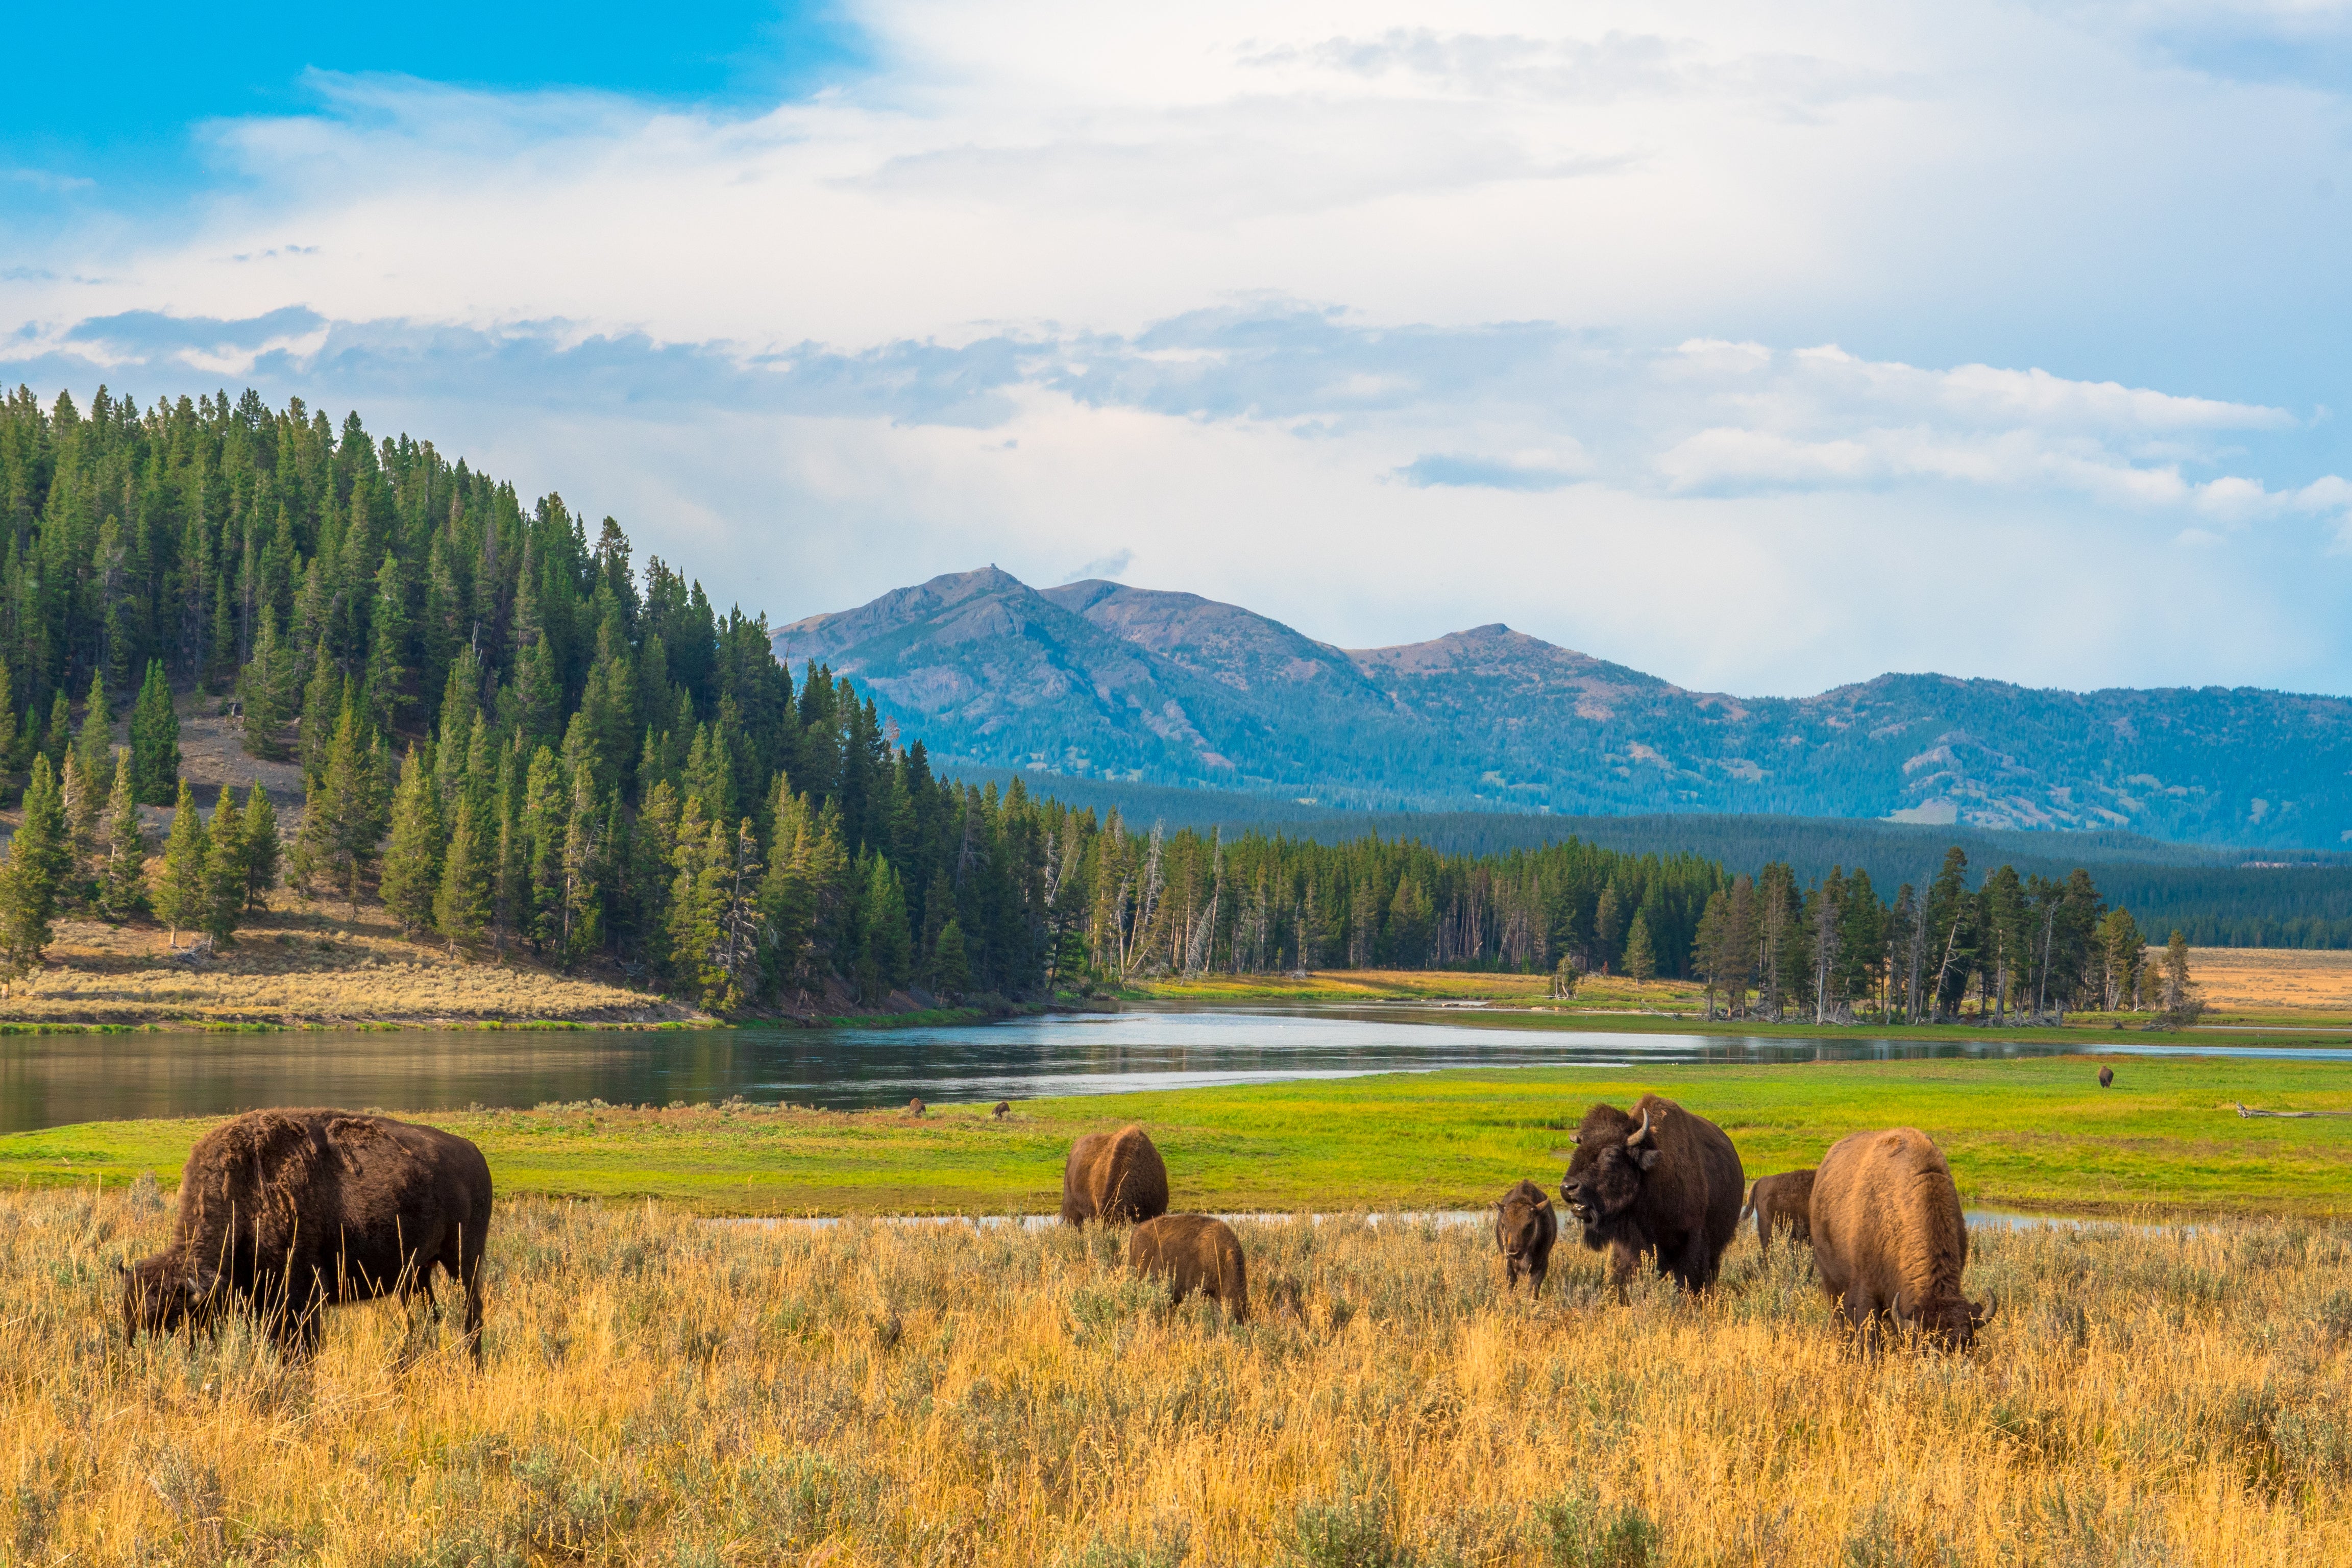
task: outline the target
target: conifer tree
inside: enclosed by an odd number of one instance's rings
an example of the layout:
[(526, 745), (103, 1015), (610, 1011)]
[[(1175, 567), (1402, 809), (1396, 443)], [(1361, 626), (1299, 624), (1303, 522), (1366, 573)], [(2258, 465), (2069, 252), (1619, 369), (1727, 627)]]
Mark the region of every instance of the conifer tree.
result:
[(437, 786), (413, 743), (402, 763), (400, 783), (392, 805), (390, 837), (385, 852), (381, 895), (387, 910), (399, 921), (404, 937), (436, 923), (435, 910), (441, 879), (442, 835)]
[(96, 856), (100, 803), (95, 775), (86, 771), (79, 746), (67, 753), (60, 789), (65, 815), (69, 868), (59, 892), (60, 907), (71, 910), (90, 908), (95, 897)]
[(0, 969), (11, 982), (24, 977), (38, 965), (52, 937), (59, 894), (70, 869), (70, 848), (68, 842), (62, 795), (50, 759), (44, 753), (35, 759), (23, 799), (19, 826), (6, 847), (6, 861), (0, 865)]
[(12, 770), (19, 764), (16, 754), (20, 733), (15, 702), (13, 676), (7, 659), (0, 656), (0, 770)]
[(382, 793), (383, 749), (357, 710), (353, 695), (347, 689), (322, 775), (306, 793), (305, 816), (300, 836), (304, 876), (322, 875), (344, 896), (354, 919), (362, 882), (379, 858), (384, 823)]
[(71, 727), (69, 700), (61, 687), (55, 694), (50, 709), (47, 728), (39, 746), (39, 752), (50, 761), (54, 778), (61, 772), (66, 753), (71, 745)]
[(127, 750), (118, 749), (113, 755), (112, 779), (102, 832), (103, 866), (99, 877), (98, 908), (103, 919), (118, 924), (141, 913), (146, 906), (145, 860), (148, 849), (132, 784), (132, 770)]
[(348, 702), (347, 683), (323, 640), (317, 647), (313, 666), (303, 692), (297, 749), (307, 789), (325, 774), (341, 712)]
[(179, 725), (162, 660), (151, 660), (131, 720), (130, 735), (135, 787), (142, 804), (161, 805), (173, 803), (180, 776)]
[(152, 900), (158, 916), (168, 927), (167, 944), (175, 947), (178, 930), (201, 926), (209, 911), (208, 867), (208, 837), (189, 785), (184, 780), (179, 784), (173, 823), (166, 842)]
[(593, 775), (585, 769), (576, 775), (561, 857), (561, 934), (558, 951), (561, 963), (568, 968), (583, 961), (601, 941), (599, 883), (603, 863), (601, 818), (593, 795)]
[(561, 952), (563, 918), (563, 857), (568, 796), (559, 761), (551, 749), (541, 743), (531, 757), (524, 785), (520, 826), (528, 844), (530, 892), (525, 930), (536, 952)]
[(447, 842), (433, 911), (433, 924), (448, 941), (451, 956), (457, 956), (460, 944), (479, 939), (492, 913), (492, 876), (496, 848), (484, 837), (472, 799), (460, 795)]
[(969, 984), (968, 963), (962, 930), (959, 921), (951, 915), (940, 930), (933, 965), (935, 988), (944, 996), (952, 999), (961, 997)]
[(80, 762), (80, 771), (85, 780), (93, 782), (107, 778), (113, 748), (111, 736), (113, 719), (101, 671), (94, 671), (75, 748)]
[(266, 760), (281, 760), (287, 752), (283, 731), (293, 714), (297, 677), (294, 654), (279, 641), (274, 617), (264, 607), (251, 658), (239, 676), (238, 693), (242, 710), (241, 745), (247, 754)]
[(266, 910), (268, 891), (277, 884), (280, 867), (281, 840), (274, 806), (257, 780), (250, 784), (243, 815), (245, 842), (241, 858), (246, 876), (246, 905), (250, 911)]
[(1627, 933), (1624, 953), (1625, 973), (1638, 983), (1645, 984), (1655, 976), (1656, 963), (1645, 912), (1637, 909)]
[(371, 612), (370, 647), (363, 682), (371, 724), (386, 733), (394, 728), (402, 708), (412, 702), (405, 693), (405, 658), (410, 627), (397, 555), (387, 552), (375, 575), (373, 602)]
[(244, 855), (246, 842), (242, 820), (232, 791), (223, 786), (207, 833), (208, 849), (205, 865), (204, 910), (197, 924), (219, 943), (231, 943), (246, 903), (247, 879)]

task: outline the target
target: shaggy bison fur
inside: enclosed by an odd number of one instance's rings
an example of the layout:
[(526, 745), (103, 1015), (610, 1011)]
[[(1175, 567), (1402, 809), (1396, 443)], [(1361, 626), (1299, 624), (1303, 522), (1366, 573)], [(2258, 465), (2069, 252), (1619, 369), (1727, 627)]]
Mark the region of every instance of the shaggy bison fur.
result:
[(1809, 1244), (1811, 1237), (1810, 1206), (1816, 1172), (1807, 1169), (1761, 1177), (1756, 1181), (1739, 1217), (1744, 1220), (1753, 1212), (1759, 1246), (1769, 1249), (1776, 1231), (1787, 1231), (1795, 1245)]
[(1495, 1205), (1496, 1240), (1504, 1260), (1507, 1289), (1514, 1289), (1522, 1275), (1531, 1280), (1532, 1293), (1539, 1296), (1548, 1272), (1549, 1258), (1558, 1236), (1558, 1219), (1549, 1197), (1532, 1182), (1522, 1178)]
[(1968, 1302), (1959, 1289), (1969, 1249), (1959, 1197), (1944, 1156), (1925, 1134), (1912, 1128), (1851, 1134), (1832, 1147), (1817, 1170), (1811, 1206), (1812, 1248), (1820, 1283), (1843, 1316), (1872, 1343), (1884, 1325), (1913, 1329), (1954, 1349), (1966, 1349), (1994, 1308)]
[(1139, 1272), (1169, 1279), (1173, 1301), (1180, 1304), (1188, 1294), (1198, 1291), (1225, 1305), (1234, 1321), (1246, 1321), (1247, 1279), (1243, 1252), (1234, 1231), (1221, 1220), (1205, 1215), (1181, 1214), (1156, 1217), (1138, 1226), (1128, 1239), (1128, 1264)]
[(2114, 1071), (2111, 1066), (2103, 1066), (2100, 1069), (2098, 1075), (2098, 1082), (2103, 1089), (2111, 1087), (2114, 1080)]
[(1105, 1223), (1136, 1223), (1165, 1215), (1170, 1205), (1167, 1169), (1157, 1149), (1139, 1126), (1130, 1125), (1113, 1133), (1085, 1134), (1074, 1143), (1066, 1166), (1061, 1217), (1066, 1223), (1081, 1226), (1090, 1219)]
[(1706, 1289), (1717, 1278), (1720, 1257), (1737, 1232), (1745, 1182), (1734, 1145), (1717, 1126), (1654, 1094), (1643, 1097), (1631, 1114), (1604, 1103), (1588, 1110), (1575, 1137), (1576, 1149), (1559, 1189), (1563, 1204), (1581, 1227), (1581, 1240), (1590, 1250), (1609, 1250), (1611, 1278), (1622, 1289), (1643, 1253), (1653, 1253), (1658, 1273), (1672, 1276), (1688, 1291)]
[(192, 1150), (183, 1176), (172, 1243), (164, 1251), (124, 1268), (122, 1307), (127, 1335), (215, 1325), (221, 1314), (239, 1303), (254, 1312), (280, 1349), (300, 1355), (317, 1347), (325, 1306), (397, 1294), (405, 1306), (420, 1293), (437, 1321), (430, 1273), (438, 1265), (463, 1291), (465, 1340), (478, 1363), (483, 1314), (480, 1273), (492, 1208), (492, 1182), (485, 1159), (473, 1142), (428, 1127), (331, 1110), (255, 1111), (234, 1118), (205, 1136)]

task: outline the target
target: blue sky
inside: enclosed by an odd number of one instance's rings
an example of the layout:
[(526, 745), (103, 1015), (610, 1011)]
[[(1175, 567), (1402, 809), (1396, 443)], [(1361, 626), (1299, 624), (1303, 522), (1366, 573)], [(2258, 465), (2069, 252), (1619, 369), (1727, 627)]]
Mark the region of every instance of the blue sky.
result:
[(2352, 691), (2352, 483), (2344, 268), (2352, 230), (2352, 7), (2297, 5), (1198, 5), (1161, 14), (1074, 5), (898, 1), (814, 9), (407, 8), (385, 19), (250, 7), (226, 20), (138, 5), (110, 10), (103, 58), (61, 12), (13, 25), (35, 71), (0, 106), (0, 377), (83, 397), (100, 382), (143, 399), (250, 384), (408, 432), (597, 514), (778, 620), (848, 605), (912, 579), (992, 561), (1040, 584), (1115, 561), (1124, 580), (1232, 598), (1348, 647), (1412, 640), (1494, 619), (1699, 687), (1794, 693), (1902, 668), (2064, 685), (2243, 683)]

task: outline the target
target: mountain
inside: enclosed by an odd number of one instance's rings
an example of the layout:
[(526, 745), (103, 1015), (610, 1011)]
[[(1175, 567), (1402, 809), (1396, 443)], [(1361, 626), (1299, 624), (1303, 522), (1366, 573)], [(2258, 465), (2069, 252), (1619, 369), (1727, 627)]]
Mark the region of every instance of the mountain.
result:
[(1345, 651), (1245, 609), (1192, 595), (1090, 580), (1040, 591), (992, 566), (901, 589), (853, 610), (808, 617), (773, 634), (778, 658), (845, 672), (941, 760), (1084, 778), (1247, 791), (1350, 809), (1577, 814), (1764, 813), (2024, 829), (2126, 830), (2168, 841), (2328, 849), (2352, 842), (2352, 700), (2241, 688), (2061, 691), (1942, 676), (1891, 674), (1806, 698), (1742, 698), (1695, 690), (1493, 624), (1402, 647)]

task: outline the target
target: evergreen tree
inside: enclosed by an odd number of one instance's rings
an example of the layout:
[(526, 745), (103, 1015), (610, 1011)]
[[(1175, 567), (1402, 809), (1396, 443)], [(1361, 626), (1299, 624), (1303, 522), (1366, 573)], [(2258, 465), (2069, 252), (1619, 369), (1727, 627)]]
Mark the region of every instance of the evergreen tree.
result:
[(51, 705), (47, 724), (38, 752), (51, 763), (53, 776), (61, 773), (66, 754), (71, 744), (71, 728), (69, 701), (64, 690), (60, 688), (56, 693)]
[(99, 797), (96, 775), (85, 771), (81, 751), (78, 747), (68, 752), (64, 765), (61, 793), (65, 814), (69, 868), (59, 895), (61, 908), (79, 910), (92, 907), (95, 900), (97, 836), (99, 822)]
[(80, 772), (85, 780), (94, 782), (107, 778), (111, 770), (113, 717), (105, 689), (102, 672), (93, 672), (82, 722), (75, 746), (80, 763)]
[(392, 808), (390, 833), (380, 891), (388, 912), (399, 922), (404, 938), (435, 923), (435, 910), (441, 879), (442, 836), (437, 787), (413, 743), (404, 757)]
[(5, 657), (0, 657), (0, 771), (10, 771), (22, 764), (16, 754), (21, 735), (15, 702), (13, 675)]
[(259, 626), (251, 658), (239, 676), (238, 694), (241, 710), (241, 746), (248, 755), (266, 760), (280, 760), (288, 754), (283, 732), (294, 711), (298, 674), (294, 654), (278, 640), (274, 616), (265, 612), (259, 617)]
[(307, 789), (325, 776), (340, 716), (349, 700), (346, 679), (331, 659), (328, 647), (322, 641), (317, 648), (310, 675), (304, 689), (299, 721), (298, 752)]
[(244, 860), (246, 838), (242, 819), (232, 791), (223, 786), (207, 834), (208, 849), (205, 867), (204, 912), (197, 924), (219, 944), (231, 944), (246, 907), (247, 870)]
[(875, 855), (865, 889), (862, 920), (866, 937), (859, 965), (861, 986), (868, 1002), (878, 1001), (907, 983), (910, 973), (910, 942), (908, 910), (901, 879), (885, 858)]
[(323, 773), (306, 791), (305, 816), (299, 843), (303, 878), (322, 875), (336, 890), (344, 894), (353, 918), (364, 879), (378, 861), (384, 826), (383, 794), (383, 749), (357, 710), (352, 695), (347, 690)]
[(1624, 953), (1625, 973), (1638, 983), (1645, 984), (1655, 976), (1656, 969), (1655, 954), (1652, 944), (1646, 913), (1637, 909), (1627, 932)]
[(160, 805), (173, 804), (180, 779), (179, 724), (161, 659), (151, 660), (131, 720), (130, 737), (135, 789), (142, 804)]
[(244, 844), (240, 858), (246, 873), (246, 901), (247, 910), (258, 911), (267, 909), (267, 894), (278, 882), (281, 853), (279, 829), (271, 801), (257, 779), (249, 786), (243, 815)]
[(2176, 929), (2171, 932), (2163, 960), (2161, 1004), (2166, 1021), (2178, 1028), (2193, 1025), (2205, 1010), (2201, 991), (2191, 979), (2189, 959), (2189, 943), (2183, 932)]
[(7, 845), (5, 864), (0, 866), (0, 968), (10, 982), (21, 979), (39, 965), (52, 937), (59, 894), (70, 869), (70, 848), (67, 837), (63, 799), (50, 759), (44, 753), (35, 759), (23, 799), (19, 826)]
[(492, 879), (496, 852), (477, 820), (475, 802), (461, 795), (448, 838), (434, 908), (434, 925), (448, 941), (452, 957), (457, 954), (460, 944), (479, 939), (492, 913)]
[(371, 724), (383, 732), (392, 731), (404, 708), (414, 705), (405, 689), (409, 625), (399, 563), (395, 553), (386, 552), (375, 574), (370, 631), (370, 646), (363, 683)]
[(209, 838), (189, 786), (184, 780), (179, 784), (173, 823), (165, 846), (152, 903), (168, 929), (167, 944), (175, 947), (178, 930), (201, 926), (209, 913), (208, 864)]
[(146, 907), (145, 862), (148, 850), (132, 784), (132, 770), (127, 750), (117, 749), (112, 759), (112, 779), (102, 833), (103, 865), (99, 877), (98, 909), (102, 918), (117, 925), (142, 912)]
[(593, 793), (593, 775), (584, 767), (575, 777), (561, 858), (561, 918), (559, 960), (568, 969), (593, 952), (601, 939), (601, 909), (599, 882), (603, 863), (603, 826)]

